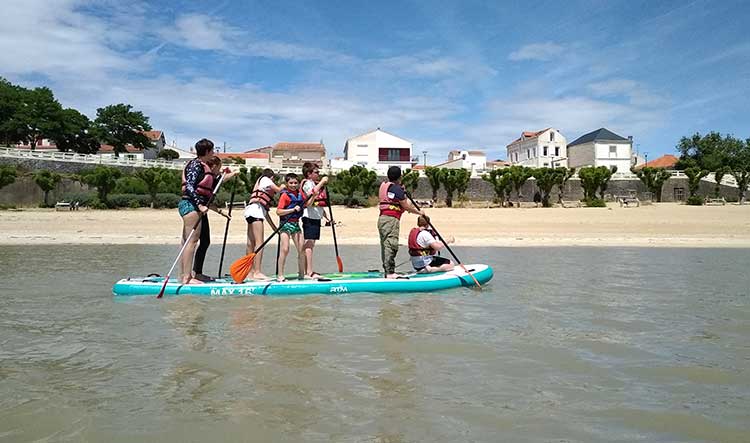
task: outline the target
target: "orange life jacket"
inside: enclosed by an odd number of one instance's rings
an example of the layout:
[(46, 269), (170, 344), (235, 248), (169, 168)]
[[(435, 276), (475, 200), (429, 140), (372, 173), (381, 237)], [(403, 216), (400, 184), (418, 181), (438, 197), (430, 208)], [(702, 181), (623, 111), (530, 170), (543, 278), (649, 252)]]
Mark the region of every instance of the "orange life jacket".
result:
[[(384, 181), (380, 186), (378, 196), (379, 194), (379, 203), (380, 215), (390, 215), (399, 218), (404, 211), (399, 200), (395, 200), (388, 197), (388, 190), (390, 186), (395, 183), (388, 181)], [(401, 185), (396, 184), (397, 186)]]
[(259, 184), (261, 180), (265, 176), (261, 176), (257, 180), (251, 193), (249, 199), (249, 203), (258, 203), (262, 206), (267, 210), (268, 210), (272, 202), (275, 192), (274, 190), (270, 190), (267, 192), (264, 190), (259, 188)]
[[(205, 162), (201, 162), (204, 169), (204, 176), (195, 186), (197, 194), (204, 197), (209, 198), (212, 196), (215, 179), (209, 166)], [(187, 184), (185, 172), (186, 166), (182, 172), (182, 195), (187, 196)]]
[[(327, 190), (324, 186), (320, 191), (312, 202), (309, 202), (306, 206), (310, 207), (313, 206), (325, 207), (327, 204)], [(307, 195), (304, 191), (304, 184), (312, 180), (307, 179), (303, 179), (299, 187), (304, 197), (305, 201), (311, 196)]]
[(421, 247), (417, 242), (417, 238), (419, 233), (423, 231), (418, 227), (414, 227), (410, 232), (408, 238), (408, 251), (410, 256), (420, 256), (435, 255), (436, 251), (429, 247)]

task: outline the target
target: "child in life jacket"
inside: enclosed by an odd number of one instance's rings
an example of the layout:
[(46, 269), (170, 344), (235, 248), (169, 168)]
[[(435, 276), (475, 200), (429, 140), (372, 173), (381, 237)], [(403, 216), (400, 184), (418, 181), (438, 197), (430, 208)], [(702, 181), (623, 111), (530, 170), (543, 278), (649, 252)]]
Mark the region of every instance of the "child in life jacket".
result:
[(325, 211), (328, 200), (328, 196), (326, 186), (328, 182), (328, 177), (320, 177), (319, 166), (311, 162), (305, 162), (302, 168), (303, 178), (300, 185), (301, 192), (305, 198), (311, 197), (313, 199), (305, 206), (302, 217), (303, 242), (303, 250), (305, 258), (305, 278), (320, 278), (319, 274), (313, 270), (313, 250), (316, 241), (320, 239), (321, 218), (329, 219)]
[[(449, 259), (438, 256), (437, 253), (445, 247), (444, 243), (436, 238), (429, 228), (430, 224), (428, 215), (420, 215), (417, 220), (417, 226), (410, 231), (408, 238), (408, 248), (412, 264), (415, 270), (420, 273), (429, 273), (449, 271), (453, 269), (454, 265)], [(450, 243), (454, 242), (453, 236), (446, 241)]]
[(303, 194), (299, 188), (299, 180), (297, 174), (290, 173), (285, 176), (286, 189), (282, 189), (276, 213), (280, 218), (280, 250), (278, 264), (279, 272), (277, 278), (280, 282), (285, 280), (284, 273), (284, 267), (290, 246), (290, 239), (294, 243), (298, 256), (298, 273), (299, 279), (303, 279), (305, 271), (305, 258), (302, 252), (302, 231), (299, 224), (299, 221), (302, 215), (305, 203), (305, 199)]
[[(244, 212), (244, 216), (248, 224), (246, 254), (252, 253), (264, 240), (264, 222), (266, 219), (275, 194), (282, 189), (273, 182), (274, 173), (270, 168), (266, 168), (255, 183)], [(262, 258), (263, 251), (261, 250), (256, 254), (250, 271), (248, 277), (255, 280), (268, 280), (268, 277), (261, 272)]]

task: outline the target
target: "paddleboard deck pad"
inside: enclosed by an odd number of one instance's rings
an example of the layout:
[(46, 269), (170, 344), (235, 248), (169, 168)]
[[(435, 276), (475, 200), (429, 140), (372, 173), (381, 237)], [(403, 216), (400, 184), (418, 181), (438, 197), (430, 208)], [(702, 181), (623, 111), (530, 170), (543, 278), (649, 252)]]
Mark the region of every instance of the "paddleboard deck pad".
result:
[[(460, 266), (451, 271), (429, 274), (406, 274), (397, 279), (386, 279), (381, 272), (340, 273), (322, 275), (320, 279), (309, 279), (303, 280), (291, 279), (281, 282), (275, 280), (267, 281), (248, 281), (238, 284), (229, 279), (222, 278), (203, 284), (182, 285), (176, 278), (170, 278), (165, 289), (164, 296), (192, 295), (197, 296), (291, 296), (314, 295), (344, 295), (358, 293), (388, 293), (429, 292), (460, 287), (471, 287), (476, 285), (473, 279)], [(112, 293), (116, 296), (157, 296), (164, 282), (164, 277), (147, 277), (122, 279), (114, 284)], [(493, 271), (489, 266), (482, 264), (464, 265), (481, 285), (487, 282), (493, 277)]]

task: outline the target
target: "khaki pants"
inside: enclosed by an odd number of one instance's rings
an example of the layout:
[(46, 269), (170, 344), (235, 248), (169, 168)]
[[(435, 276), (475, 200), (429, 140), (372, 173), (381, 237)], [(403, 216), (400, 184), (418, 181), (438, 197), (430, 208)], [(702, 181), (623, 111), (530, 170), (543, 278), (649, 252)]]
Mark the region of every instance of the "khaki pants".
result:
[(378, 219), (378, 229), (380, 237), (381, 249), (381, 257), (385, 274), (391, 274), (395, 273), (395, 260), (399, 246), (399, 238), (400, 220), (392, 216), (381, 215)]

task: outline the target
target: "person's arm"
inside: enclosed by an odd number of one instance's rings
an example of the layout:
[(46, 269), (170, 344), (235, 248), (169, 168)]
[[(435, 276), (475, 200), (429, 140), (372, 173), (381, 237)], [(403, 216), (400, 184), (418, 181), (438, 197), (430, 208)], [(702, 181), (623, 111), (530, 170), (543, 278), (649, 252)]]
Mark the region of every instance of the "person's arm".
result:
[(316, 197), (327, 184), (328, 182), (328, 178), (329, 177), (325, 176), (321, 178), (320, 182), (315, 185), (312, 191), (312, 194), (316, 195)]
[(285, 209), (285, 208), (290, 202), (289, 197), (285, 194), (280, 197), (276, 212), (279, 217), (284, 216), (292, 213), (297, 212), (302, 210), (300, 206), (298, 205), (293, 208)]
[(407, 211), (416, 215), (425, 215), (424, 211), (420, 209), (417, 209), (407, 197), (404, 190), (399, 186), (393, 184), (391, 188), (394, 192), (395, 199), (399, 200), (399, 203), (403, 210)]

